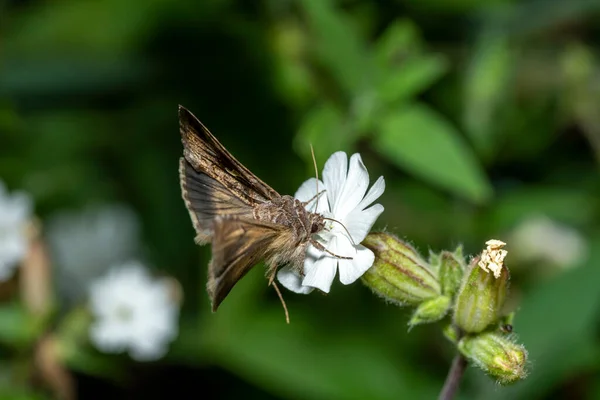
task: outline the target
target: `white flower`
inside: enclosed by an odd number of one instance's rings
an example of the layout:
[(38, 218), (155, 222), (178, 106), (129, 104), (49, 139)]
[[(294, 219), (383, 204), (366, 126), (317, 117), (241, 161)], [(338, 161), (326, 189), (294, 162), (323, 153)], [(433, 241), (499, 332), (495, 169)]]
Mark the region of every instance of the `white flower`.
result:
[(0, 180), (0, 281), (4, 281), (10, 278), (14, 272), (15, 268), (18, 264), (25, 256), (28, 248), (28, 239), (26, 231), (27, 224), (32, 216), (32, 202), (29, 196), (21, 192), (17, 192), (9, 195), (3, 183)]
[(84, 295), (88, 282), (104, 273), (112, 265), (116, 265), (138, 257), (140, 248), (139, 233), (139, 222), (136, 213), (128, 207), (118, 204), (109, 204), (105, 205), (89, 207), (82, 210), (71, 210), (58, 212), (49, 218), (47, 225), (47, 236), (52, 257), (56, 267), (58, 289), (64, 300), (73, 301), (79, 301)]
[(279, 282), (288, 289), (297, 293), (310, 293), (315, 287), (328, 294), (338, 269), (341, 283), (345, 285), (353, 283), (370, 268), (374, 260), (373, 252), (360, 244), (364, 239), (385, 207), (379, 204), (367, 207), (381, 196), (385, 188), (384, 178), (380, 177), (367, 192), (369, 184), (369, 176), (359, 154), (351, 155), (349, 168), (346, 152), (336, 152), (326, 162), (323, 172), (323, 182), (317, 181), (314, 177), (303, 183), (295, 194), (296, 199), (306, 201), (312, 198), (319, 192), (326, 190), (326, 195), (322, 195), (306, 207), (311, 211), (319, 213), (338, 222), (327, 220), (325, 230), (314, 237), (320, 243), (331, 253), (353, 259), (340, 259), (309, 244), (304, 265), (304, 276), (302, 277), (288, 267), (282, 268), (277, 275)]
[(179, 310), (168, 281), (152, 278), (140, 262), (132, 261), (111, 270), (103, 277), (94, 282), (90, 289), (90, 307), (95, 319), (90, 328), (90, 338), (96, 347), (107, 353), (119, 353), (127, 350), (133, 359), (140, 361), (149, 361), (158, 359), (167, 352), (169, 343), (177, 336)]

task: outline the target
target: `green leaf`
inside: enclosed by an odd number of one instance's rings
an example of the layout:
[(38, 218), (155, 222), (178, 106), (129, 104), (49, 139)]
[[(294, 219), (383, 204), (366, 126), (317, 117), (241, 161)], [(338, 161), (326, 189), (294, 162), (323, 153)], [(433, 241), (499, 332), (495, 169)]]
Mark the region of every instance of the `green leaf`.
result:
[(0, 309), (0, 342), (14, 346), (23, 348), (32, 344), (37, 338), (44, 328), (44, 321), (36, 318), (27, 313), (26, 309), (22, 307), (19, 303), (11, 303), (3, 305)]
[(25, 54), (50, 54), (60, 51), (67, 53), (79, 52), (108, 54), (113, 53), (126, 54), (143, 40), (149, 32), (164, 0), (134, 1), (123, 2), (116, 0), (90, 0), (82, 2), (61, 1), (50, 3), (40, 3), (36, 8), (29, 7), (14, 16), (17, 23), (11, 24), (11, 29), (5, 37), (5, 50), (10, 53)]
[(357, 400), (361, 399), (435, 398), (440, 385), (403, 362), (401, 357), (389, 351), (388, 343), (377, 341), (367, 335), (349, 332), (342, 336), (329, 334), (318, 326), (310, 324), (311, 317), (294, 312), (292, 325), (286, 325), (280, 309), (264, 309), (253, 318), (237, 324), (236, 329), (224, 330), (208, 348), (218, 363), (261, 387), (266, 388), (279, 396), (294, 399), (322, 399)]
[(360, 93), (369, 86), (370, 78), (370, 59), (364, 39), (360, 37), (352, 25), (342, 14), (333, 7), (330, 0), (306, 0), (300, 2), (307, 15), (310, 28), (313, 30), (315, 36), (313, 44), (321, 60), (338, 81), (342, 88), (346, 90), (348, 94), (355, 95)]
[(52, 397), (42, 393), (35, 392), (30, 388), (21, 387), (17, 386), (5, 385), (0, 386), (0, 398), (3, 400), (52, 400)]
[(494, 148), (495, 140), (495, 134), (498, 133), (496, 116), (497, 110), (506, 100), (508, 82), (511, 75), (513, 60), (512, 54), (509, 48), (507, 38), (499, 36), (484, 35), (478, 44), (466, 74), (465, 85), (465, 97), (463, 115), (463, 122), (467, 133), (475, 146), (482, 154), (490, 155)]
[(418, 94), (434, 83), (448, 69), (444, 57), (433, 55), (421, 56), (405, 60), (391, 71), (385, 74), (377, 89), (381, 100), (390, 103), (406, 100)]
[(374, 47), (374, 54), (380, 76), (377, 91), (381, 99), (386, 102), (393, 102), (409, 98), (417, 94), (432, 84), (446, 71), (447, 67), (445, 59), (438, 55), (427, 54), (421, 42), (417, 28), (411, 21), (401, 20), (392, 24), (383, 34)]
[[(313, 146), (318, 164), (321, 165), (333, 152), (348, 149), (352, 141), (352, 134), (342, 112), (336, 108), (333, 104), (325, 103), (320, 105), (307, 114), (302, 123), (295, 139), (294, 147), (298, 153), (306, 160), (311, 160), (311, 155), (310, 146)], [(310, 164), (312, 167), (312, 160)]]
[(382, 120), (377, 134), (374, 141), (374, 145), (380, 153), (401, 168), (429, 182), (474, 202), (481, 203), (489, 199), (492, 193), (492, 189), (480, 165), (470, 149), (453, 126), (436, 112), (424, 105), (417, 104), (406, 107), (397, 112), (392, 113)]
[(391, 24), (377, 41), (374, 46), (374, 54), (377, 64), (380, 68), (393, 63), (395, 59), (402, 58), (408, 54), (421, 51), (422, 43), (420, 42), (418, 29), (412, 21), (408, 20), (398, 20)]
[(530, 216), (544, 215), (550, 218), (569, 224), (586, 225), (593, 224), (596, 209), (593, 194), (571, 187), (538, 186), (519, 186), (510, 191), (506, 191), (496, 200), (487, 220), (490, 230), (500, 232), (512, 228)]

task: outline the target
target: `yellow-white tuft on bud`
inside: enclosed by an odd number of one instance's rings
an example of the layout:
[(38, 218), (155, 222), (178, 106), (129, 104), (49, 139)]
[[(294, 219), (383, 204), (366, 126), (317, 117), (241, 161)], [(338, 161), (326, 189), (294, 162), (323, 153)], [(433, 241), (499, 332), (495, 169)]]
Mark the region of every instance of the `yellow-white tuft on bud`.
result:
[(481, 258), (478, 263), (478, 264), (484, 271), (488, 272), (492, 272), (495, 278), (499, 278), (503, 267), (503, 261), (507, 254), (507, 250), (501, 249), (507, 244), (499, 240), (491, 239), (486, 242), (487, 248), (482, 251)]

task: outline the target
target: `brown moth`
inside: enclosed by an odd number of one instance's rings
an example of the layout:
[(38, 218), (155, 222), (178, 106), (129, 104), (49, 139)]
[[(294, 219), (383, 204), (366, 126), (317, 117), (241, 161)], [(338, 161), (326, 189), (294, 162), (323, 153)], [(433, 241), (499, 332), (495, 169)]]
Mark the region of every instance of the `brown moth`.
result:
[(324, 230), (326, 217), (306, 210), (306, 205), (319, 196), (304, 203), (288, 195), (281, 195), (257, 177), (233, 157), (196, 117), (183, 106), (179, 106), (179, 119), (184, 155), (180, 160), (179, 172), (182, 196), (196, 232), (195, 243), (200, 244), (212, 243), (212, 258), (209, 264), (207, 289), (212, 305), (212, 311), (216, 310), (238, 281), (256, 264), (263, 259), (267, 265), (267, 276), (271, 283), (278, 266), (289, 264), (301, 273), (308, 244), (330, 253), (311, 236)]

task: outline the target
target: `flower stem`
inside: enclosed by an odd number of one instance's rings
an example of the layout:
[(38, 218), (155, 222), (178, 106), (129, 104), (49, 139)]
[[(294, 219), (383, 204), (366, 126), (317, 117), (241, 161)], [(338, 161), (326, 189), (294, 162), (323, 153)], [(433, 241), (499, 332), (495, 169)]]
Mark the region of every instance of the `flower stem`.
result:
[(467, 365), (467, 361), (461, 354), (457, 354), (454, 358), (443, 387), (437, 400), (449, 400), (453, 399), (458, 389), (460, 382), (465, 370)]

